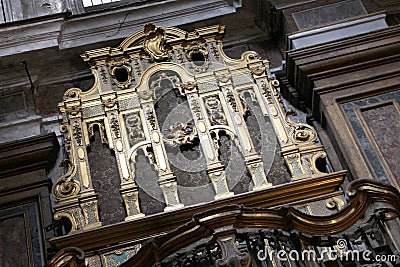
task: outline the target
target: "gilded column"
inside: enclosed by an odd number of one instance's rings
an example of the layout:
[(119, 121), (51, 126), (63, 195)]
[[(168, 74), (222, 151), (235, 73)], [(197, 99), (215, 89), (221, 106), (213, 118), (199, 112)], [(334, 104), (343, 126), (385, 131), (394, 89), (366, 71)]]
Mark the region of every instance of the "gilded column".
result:
[(197, 90), (196, 83), (190, 82), (181, 86), (187, 97), (188, 101), (192, 114), (193, 119), (195, 124), (203, 152), (204, 153), (207, 165), (207, 172), (210, 179), (213, 185), (216, 194), (213, 198), (217, 199), (231, 196), (235, 195), (231, 191), (230, 193), (227, 183), (225, 171), (223, 166), (219, 160), (218, 156), (218, 152), (215, 147), (214, 141), (211, 137), (207, 120), (206, 121), (207, 116), (204, 116), (204, 112), (201, 107)]
[(121, 129), (120, 113), (119, 113), (117, 96), (115, 92), (101, 95), (101, 100), (105, 110), (106, 115), (105, 122), (109, 140), (110, 149), (114, 150), (117, 161), (120, 177), (120, 192), (125, 206), (127, 217), (126, 215), (125, 221), (130, 220), (144, 216), (140, 211), (138, 192), (138, 187), (135, 182), (131, 171), (129, 167), (127, 153), (127, 145), (129, 142), (124, 134), (126, 132)]
[(228, 117), (227, 120), (229, 125), (235, 130), (237, 137), (238, 145), (245, 159), (246, 166), (250, 173), (254, 184), (253, 190), (257, 190), (270, 187), (273, 185), (267, 181), (261, 156), (256, 152), (243, 116), (245, 111), (237, 93), (233, 86), (230, 73), (227, 69), (216, 72), (215, 73), (216, 78), (221, 89), (224, 101), (223, 106), (227, 109), (226, 113)]

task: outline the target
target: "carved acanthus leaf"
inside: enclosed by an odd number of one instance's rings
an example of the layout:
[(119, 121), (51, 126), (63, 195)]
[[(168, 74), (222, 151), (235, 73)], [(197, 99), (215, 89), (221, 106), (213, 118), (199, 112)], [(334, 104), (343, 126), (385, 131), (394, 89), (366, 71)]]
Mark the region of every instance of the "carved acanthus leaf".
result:
[(165, 30), (150, 23), (145, 25), (144, 32), (146, 35), (145, 41), (144, 42), (143, 47), (146, 53), (151, 56), (152, 59), (155, 60), (159, 61), (168, 58), (168, 54), (167, 50), (165, 46), (166, 38)]
[(164, 138), (165, 142), (172, 146), (177, 146), (189, 144), (193, 144), (194, 142), (197, 138), (197, 133), (196, 128), (194, 128), (192, 124), (188, 123), (187, 124), (180, 122), (176, 122), (176, 123), (170, 126)]
[(72, 134), (75, 140), (78, 145), (82, 145), (82, 141), (83, 135), (80, 123), (79, 123), (76, 121), (75, 121), (72, 126)]
[(120, 138), (121, 136), (121, 134), (119, 122), (117, 116), (115, 114), (111, 114), (110, 119), (110, 127), (113, 133), (115, 138)]

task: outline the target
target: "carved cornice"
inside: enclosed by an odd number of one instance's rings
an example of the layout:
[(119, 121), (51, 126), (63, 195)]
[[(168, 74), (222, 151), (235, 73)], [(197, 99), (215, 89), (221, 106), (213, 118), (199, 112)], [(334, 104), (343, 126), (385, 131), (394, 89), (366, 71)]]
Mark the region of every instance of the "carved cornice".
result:
[[(95, 40), (114, 40), (126, 37), (133, 32), (140, 30), (146, 23), (154, 23), (162, 21), (169, 25), (176, 25), (187, 24), (198, 20), (198, 18), (206, 19), (214, 17), (214, 14), (222, 15), (226, 14), (235, 13), (237, 8), (241, 6), (241, 1), (234, 1), (232, 2), (224, 0), (192, 0), (188, 1), (166, 1), (158, 5), (156, 9), (152, 4), (147, 4), (127, 6), (103, 12), (101, 17), (96, 13), (73, 17), (65, 23), (64, 30), (59, 47), (63, 49), (90, 44)], [(161, 15), (159, 11), (161, 9), (165, 11)], [(123, 22), (121, 24), (121, 18), (125, 18)]]
[(5, 143), (0, 145), (0, 178), (19, 174), (41, 169), (50, 170), (54, 163), (58, 153), (59, 147), (55, 134), (50, 134), (28, 138), (22, 140)]
[[(378, 30), (350, 38), (342, 39), (315, 46), (292, 50), (287, 53), (287, 64), (286, 73), (287, 79), (305, 101), (307, 105), (313, 108), (313, 114), (319, 119), (320, 105), (320, 95), (336, 91), (359, 84), (367, 83), (373, 80), (389, 79), (399, 73), (398, 68), (389, 68), (382, 70), (376, 67), (391, 63), (399, 62), (400, 46), (398, 41), (400, 36), (400, 26), (396, 26)], [(353, 73), (360, 71), (356, 79), (352, 75), (346, 76), (347, 73)]]
[(349, 204), (341, 211), (336, 214), (326, 217), (307, 215), (291, 207), (282, 207), (274, 210), (270, 209), (250, 208), (242, 206), (232, 205), (221, 207), (194, 215), (192, 220), (186, 224), (175, 229), (164, 236), (155, 238), (146, 243), (139, 252), (120, 267), (147, 266), (152, 266), (153, 264), (161, 261), (173, 253), (202, 239), (210, 236), (217, 232), (221, 233), (221, 229), (243, 229), (247, 228), (281, 229), (286, 231), (295, 230), (304, 234), (321, 236), (340, 233), (346, 230), (364, 215), (367, 209), (371, 204), (381, 202), (390, 206), (389, 210), (395, 212), (398, 217), (400, 210), (400, 194), (394, 187), (376, 182), (372, 180), (365, 179), (355, 181), (349, 185), (347, 193), (350, 199)]
[(326, 174), (313, 178), (300, 180), (266, 189), (235, 196), (230, 198), (222, 199), (207, 203), (165, 213), (157, 214), (110, 226), (104, 226), (84, 232), (75, 232), (65, 236), (52, 239), (50, 242), (58, 248), (62, 248), (70, 246), (78, 246), (85, 251), (107, 245), (111, 243), (123, 242), (156, 234), (157, 233), (169, 231), (189, 221), (194, 214), (226, 205), (235, 204), (239, 204), (251, 207), (259, 207), (268, 208), (288, 205), (291, 203), (301, 203), (313, 200), (323, 199), (328, 197), (335, 192), (343, 181), (347, 171), (335, 172), (337, 173)]

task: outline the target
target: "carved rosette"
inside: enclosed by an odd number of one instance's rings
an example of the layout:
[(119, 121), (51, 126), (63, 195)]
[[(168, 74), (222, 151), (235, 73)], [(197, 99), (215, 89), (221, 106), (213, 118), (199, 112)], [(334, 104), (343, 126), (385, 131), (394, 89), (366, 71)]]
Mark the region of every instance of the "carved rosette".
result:
[(290, 127), (291, 128), (290, 135), (289, 135), (292, 142), (297, 144), (308, 143), (315, 143), (317, 140), (317, 134), (315, 130), (310, 125), (302, 123), (296, 123), (292, 122), (289, 116), (292, 115), (297, 115), (295, 111), (291, 110), (290, 110), (286, 112), (286, 117), (285, 119), (287, 123)]

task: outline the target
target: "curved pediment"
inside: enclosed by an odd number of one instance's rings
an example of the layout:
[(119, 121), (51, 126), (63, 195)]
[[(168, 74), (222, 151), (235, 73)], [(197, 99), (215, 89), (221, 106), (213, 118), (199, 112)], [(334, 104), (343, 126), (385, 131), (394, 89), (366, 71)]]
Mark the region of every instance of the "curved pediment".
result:
[[(201, 42), (205, 42), (205, 38), (210, 38), (214, 40), (221, 40), (226, 28), (221, 25), (217, 25), (198, 29), (192, 32), (188, 32), (174, 27), (160, 27), (150, 23), (145, 25), (144, 29), (138, 31), (131, 35), (121, 42), (120, 46), (113, 48), (109, 47), (87, 51), (80, 56), (86, 61), (94, 61), (103, 60), (107, 57), (121, 56), (127, 54), (141, 56), (149, 56), (154, 61), (161, 61), (165, 59), (169, 59), (169, 52), (176, 49), (179, 46), (184, 46), (188, 43), (197, 41)], [(166, 53), (162, 56), (157, 55), (162, 51)]]

